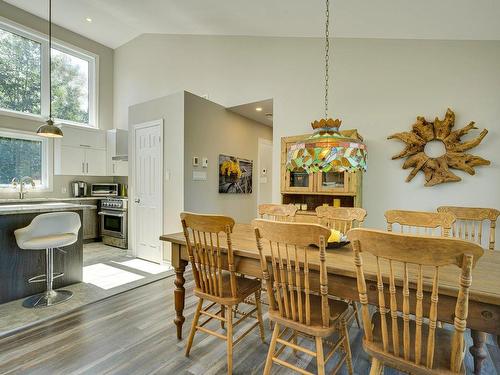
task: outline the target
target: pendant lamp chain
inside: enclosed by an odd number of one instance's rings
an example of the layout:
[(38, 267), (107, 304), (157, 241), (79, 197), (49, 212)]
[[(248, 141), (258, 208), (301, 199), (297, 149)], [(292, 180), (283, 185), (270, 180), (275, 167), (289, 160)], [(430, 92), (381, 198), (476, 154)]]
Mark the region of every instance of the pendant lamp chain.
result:
[(52, 114), (52, 48), (52, 0), (48, 0), (48, 7), (49, 5), (48, 14), (48, 78), (49, 106), (49, 115), (48, 119), (45, 124), (40, 126), (36, 131), (37, 135), (44, 137), (53, 138), (59, 138), (63, 137), (63, 132), (59, 127), (55, 126), (53, 121)]
[(323, 173), (334, 172), (355, 172), (361, 170), (366, 171), (367, 162), (367, 149), (361, 138), (355, 130), (340, 132), (339, 129), (342, 121), (338, 119), (329, 118), (328, 113), (329, 75), (330, 32), (329, 28), (330, 24), (330, 12), (329, 10), (330, 0), (326, 0), (325, 45), (325, 118), (312, 122), (313, 134), (306, 138), (298, 141), (287, 150), (287, 161), (286, 166), (287, 170), (305, 172), (309, 174), (319, 172)]
[(330, 16), (329, 7), (329, 0), (326, 0), (326, 14), (325, 37), (325, 119), (328, 119), (328, 105), (329, 83), (329, 51), (330, 47), (329, 36), (329, 20)]
[(49, 0), (49, 9), (48, 42), (48, 66), (49, 72), (48, 76), (49, 92), (49, 120), (52, 120), (52, 82), (51, 84), (52, 67), (51, 57), (52, 45), (52, 0)]

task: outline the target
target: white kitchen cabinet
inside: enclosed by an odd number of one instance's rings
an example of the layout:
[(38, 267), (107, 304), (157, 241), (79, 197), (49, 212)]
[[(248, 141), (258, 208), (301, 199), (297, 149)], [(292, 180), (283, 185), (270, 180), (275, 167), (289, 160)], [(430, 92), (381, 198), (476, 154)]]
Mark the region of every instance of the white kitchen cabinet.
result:
[(107, 130), (107, 171), (109, 176), (128, 176), (128, 131), (120, 129)]
[(56, 152), (54, 167), (55, 171), (55, 175), (76, 175), (99, 176), (106, 176), (106, 151), (103, 150), (79, 147), (61, 146), (59, 152)]
[(106, 165), (105, 161), (106, 159), (106, 150), (91, 149), (87, 149), (85, 153), (86, 171), (85, 175), (96, 176), (107, 176)]
[(66, 175), (81, 175), (85, 174), (85, 149), (79, 147), (61, 146), (59, 155), (58, 156), (59, 161), (55, 160), (55, 174)]
[(106, 149), (106, 131), (98, 129), (92, 128), (87, 128), (79, 126), (68, 126), (63, 125), (61, 128), (63, 132), (64, 136), (60, 139), (55, 140), (65, 146), (82, 147), (98, 149)]
[(98, 129), (88, 129), (71, 126), (61, 126), (64, 135), (63, 138), (54, 140), (54, 175), (62, 175), (107, 176), (106, 159), (106, 132)]
[(111, 158), (109, 166), (109, 175), (114, 176), (128, 176), (128, 161), (120, 160), (112, 160)]

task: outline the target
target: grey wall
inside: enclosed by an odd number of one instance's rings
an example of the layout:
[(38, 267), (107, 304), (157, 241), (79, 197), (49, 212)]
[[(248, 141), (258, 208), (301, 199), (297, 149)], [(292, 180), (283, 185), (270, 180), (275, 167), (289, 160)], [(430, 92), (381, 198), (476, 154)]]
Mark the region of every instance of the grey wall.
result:
[[(163, 139), (164, 143), (164, 182), (163, 205), (163, 233), (171, 233), (181, 231), (179, 215), (183, 210), (184, 180), (184, 164), (182, 155), (184, 154), (184, 93), (180, 92), (175, 94), (131, 106), (128, 111), (129, 131), (129, 195), (130, 199), (129, 218), (129, 247), (133, 249), (135, 238), (133, 229), (137, 227), (134, 222), (134, 193), (135, 189), (133, 152), (134, 146), (134, 125), (156, 120), (163, 119), (164, 131)], [(170, 260), (170, 243), (163, 243), (164, 260)]]
[[(365, 176), (363, 190), (364, 207), (368, 210), (367, 226), (384, 228), (384, 211), (390, 208), (432, 210), (443, 204), (495, 207), (500, 209), (500, 168), (499, 149), (500, 117), (500, 41), (443, 41), (419, 40), (334, 39), (333, 44), (330, 106), (333, 116), (341, 118), (345, 129), (357, 128), (365, 138), (369, 149), (369, 169)], [(279, 171), (280, 137), (310, 132), (310, 121), (323, 117), (324, 75), (324, 40), (312, 38), (278, 38), (199, 36), (143, 35), (115, 50), (115, 121), (117, 125), (126, 121), (128, 105), (184, 89), (198, 95), (209, 94), (211, 99), (227, 107), (266, 98), (274, 98), (274, 170)], [(391, 156), (399, 152), (404, 145), (385, 138), (392, 133), (409, 130), (417, 115), (429, 117), (443, 116), (448, 106), (456, 110), (456, 128), (474, 120), (479, 128), (488, 128), (490, 132), (483, 142), (473, 153), (492, 160), (491, 167), (478, 167), (475, 177), (458, 172), (463, 182), (445, 184), (431, 188), (423, 188), (423, 177), (418, 175), (411, 183), (404, 182), (408, 172), (401, 169), (402, 161), (392, 161)], [(279, 173), (273, 173), (273, 200), (280, 201)]]
[[(99, 127), (102, 129), (113, 129), (113, 57), (114, 53), (112, 49), (67, 30), (56, 25), (53, 28), (53, 36), (57, 39), (93, 53), (99, 56), (98, 99), (98, 109)], [(0, 16), (35, 30), (42, 33), (47, 33), (47, 21), (4, 2), (0, 0)], [(62, 187), (69, 187), (69, 182), (75, 179), (84, 180), (88, 182), (100, 182), (114, 180), (111, 178), (101, 177), (53, 176), (53, 192), (33, 193), (34, 196), (39, 196), (62, 197), (69, 196), (70, 192), (62, 193)], [(33, 132), (41, 125), (42, 122), (26, 119), (0, 115), (0, 128), (7, 128), (26, 131)], [(13, 196), (13, 194), (3, 194), (2, 192), (1, 197)], [(49, 162), (53, 164), (52, 155), (51, 156)]]
[[(184, 154), (184, 209), (192, 212), (224, 214), (231, 216), (238, 222), (249, 223), (255, 216), (257, 204), (257, 195), (258, 173), (257, 169), (258, 147), (258, 137), (272, 140), (272, 128), (241, 116), (227, 110), (222, 106), (192, 94), (185, 93), (185, 122), (184, 137), (185, 141)], [(251, 194), (218, 194), (218, 160), (219, 154), (223, 154), (253, 160), (253, 188)], [(207, 181), (192, 181), (193, 170), (207, 173)], [(193, 156), (199, 156), (200, 167), (193, 167), (192, 162)], [(208, 157), (208, 168), (202, 168), (201, 161), (203, 157)]]
[[(134, 248), (134, 205), (133, 201), (135, 188), (133, 151), (134, 145), (134, 125), (161, 119), (164, 121), (164, 183), (163, 228), (165, 234), (181, 230), (179, 216), (184, 209), (199, 212), (213, 212), (231, 215), (241, 222), (248, 222), (255, 216), (256, 202), (256, 184), (257, 138), (272, 139), (272, 129), (268, 127), (228, 111), (221, 106), (186, 92), (181, 92), (131, 106), (128, 111), (129, 131), (129, 195), (131, 199), (129, 228), (130, 232), (130, 248)], [(247, 195), (227, 195), (218, 194), (218, 153), (223, 153), (254, 160), (254, 193)], [(192, 181), (192, 159), (195, 155), (201, 157), (206, 156), (209, 160), (209, 167), (206, 169), (199, 167), (195, 170), (207, 171), (208, 181)], [(164, 260), (170, 260), (169, 244), (164, 244)]]

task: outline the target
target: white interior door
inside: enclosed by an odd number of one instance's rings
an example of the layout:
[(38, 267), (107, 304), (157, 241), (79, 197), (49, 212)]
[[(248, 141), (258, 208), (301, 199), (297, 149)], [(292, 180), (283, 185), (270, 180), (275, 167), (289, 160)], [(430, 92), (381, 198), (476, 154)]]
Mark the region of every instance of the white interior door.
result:
[(258, 178), (257, 205), (268, 203), (272, 203), (272, 159), (273, 145), (272, 141), (267, 139), (259, 138), (258, 141)]
[(162, 259), (162, 249), (159, 237), (162, 233), (163, 211), (162, 195), (163, 191), (163, 125), (161, 120), (149, 123), (137, 125), (134, 132), (135, 142), (134, 158), (135, 162), (135, 169), (134, 173), (135, 179), (134, 199), (135, 247), (136, 256), (140, 258), (154, 262), (161, 263)]

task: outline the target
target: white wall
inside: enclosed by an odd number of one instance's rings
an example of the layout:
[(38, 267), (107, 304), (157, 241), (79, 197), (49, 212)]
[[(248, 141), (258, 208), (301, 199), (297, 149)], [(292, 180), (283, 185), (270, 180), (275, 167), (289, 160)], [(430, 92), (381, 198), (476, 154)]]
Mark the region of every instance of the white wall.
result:
[[(183, 210), (184, 178), (184, 163), (183, 159), (184, 149), (184, 91), (171, 95), (135, 105), (130, 107), (128, 116), (129, 122), (129, 155), (134, 155), (131, 151), (134, 146), (134, 125), (156, 120), (163, 119), (164, 130), (163, 134), (164, 158), (163, 225), (163, 233), (170, 233), (182, 231), (179, 216)], [(134, 233), (133, 228), (137, 227), (134, 222), (134, 201), (135, 181), (133, 171), (133, 159), (129, 163), (129, 195), (130, 199), (129, 230), (129, 248), (134, 249)], [(170, 261), (170, 243), (164, 243), (164, 260)]]
[[(272, 177), (274, 172), (273, 169), (273, 157), (272, 153), (273, 147), (273, 142), (259, 137), (258, 142), (258, 154), (257, 163), (255, 171), (255, 177), (257, 181), (257, 188), (258, 192), (257, 203), (258, 205), (272, 202), (273, 192)], [(263, 169), (267, 170), (265, 174), (262, 173)], [(258, 208), (256, 212), (258, 213)]]
[[(383, 212), (390, 208), (432, 210), (442, 204), (500, 207), (499, 143), (500, 123), (500, 42), (340, 39), (334, 41), (331, 80), (332, 95), (330, 101), (333, 115), (342, 119), (344, 128), (357, 128), (365, 138), (369, 149), (369, 168), (363, 186), (364, 204), (368, 211), (367, 225), (384, 228)], [(114, 105), (115, 126), (127, 123), (127, 109), (130, 105), (184, 89), (199, 95), (209, 93), (210, 99), (226, 106), (231, 106), (264, 98), (274, 98), (274, 170), (279, 171), (279, 137), (309, 132), (310, 122), (323, 116), (323, 40), (310, 38), (275, 38), (144, 35), (115, 50)], [(443, 116), (448, 106), (456, 111), (458, 128), (474, 119), (480, 128), (487, 127), (490, 131), (484, 142), (472, 152), (493, 161), (490, 167), (478, 167), (476, 177), (457, 172), (465, 181), (424, 189), (421, 175), (408, 184), (404, 180), (409, 172), (401, 169), (402, 162), (389, 159), (404, 146), (385, 138), (393, 132), (409, 130), (417, 115)], [(279, 174), (275, 172), (273, 180), (274, 200), (279, 202)]]

